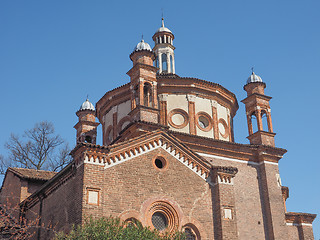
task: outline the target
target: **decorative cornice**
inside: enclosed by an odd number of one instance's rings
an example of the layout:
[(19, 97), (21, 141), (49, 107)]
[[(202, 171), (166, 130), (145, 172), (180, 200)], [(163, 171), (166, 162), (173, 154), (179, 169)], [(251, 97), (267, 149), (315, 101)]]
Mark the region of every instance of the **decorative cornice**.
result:
[(316, 214), (304, 213), (288, 212), (284, 214), (286, 215), (285, 216), (287, 225), (300, 226), (306, 225), (307, 226), (312, 226), (312, 222), (313, 222), (317, 215)]
[[(159, 130), (160, 131), (145, 134), (139, 137), (104, 147), (96, 145), (83, 144), (81, 145), (86, 147), (81, 150), (83, 152), (82, 163), (91, 164), (103, 166), (106, 169), (114, 166), (152, 151), (160, 148), (164, 150), (195, 173), (204, 180), (208, 178), (210, 171), (210, 166), (206, 161), (196, 154), (191, 151), (176, 140), (163, 132)], [(75, 154), (76, 149), (71, 153)], [(79, 149), (80, 145), (75, 148)]]
[(211, 179), (214, 183), (219, 184), (224, 184), (233, 185), (233, 179), (238, 171), (238, 169), (234, 167), (230, 167), (214, 166), (212, 169)]

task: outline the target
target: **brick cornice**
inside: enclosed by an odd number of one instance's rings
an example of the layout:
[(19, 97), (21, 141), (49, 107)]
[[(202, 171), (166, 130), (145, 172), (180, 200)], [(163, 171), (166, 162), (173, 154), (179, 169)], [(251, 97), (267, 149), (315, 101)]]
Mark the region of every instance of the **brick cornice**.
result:
[(231, 110), (231, 115), (234, 116), (239, 107), (236, 97), (233, 93), (216, 83), (206, 81), (194, 78), (184, 78), (176, 76), (168, 75), (157, 75), (158, 83), (158, 94), (165, 93), (171, 93), (173, 92), (183, 94), (190, 94), (194, 93), (205, 98), (209, 99), (218, 100), (219, 104), (223, 105)]
[(268, 101), (269, 101), (273, 98), (272, 97), (265, 95), (264, 95), (257, 93), (253, 93), (253, 94), (247, 97), (240, 102), (246, 103), (252, 101), (254, 101), (256, 99), (262, 99)]
[(153, 66), (141, 63), (138, 63), (134, 65), (127, 73), (127, 75), (131, 76), (131, 74), (135, 71), (139, 70), (140, 69), (144, 69), (154, 72), (156, 75), (156, 73), (158, 70), (159, 69)]
[(304, 213), (290, 212), (286, 212), (288, 213), (285, 213), (286, 222), (288, 223), (297, 224), (297, 225), (305, 223), (310, 224), (313, 222), (317, 215), (316, 214)]

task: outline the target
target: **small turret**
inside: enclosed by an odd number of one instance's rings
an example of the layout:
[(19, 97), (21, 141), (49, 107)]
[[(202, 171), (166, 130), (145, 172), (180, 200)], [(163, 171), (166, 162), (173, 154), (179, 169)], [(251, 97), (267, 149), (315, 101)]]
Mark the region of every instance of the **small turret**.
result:
[[(248, 79), (244, 89), (247, 93), (247, 98), (241, 101), (245, 104), (246, 110), (247, 119), (249, 135), (248, 137), (250, 144), (263, 145), (275, 146), (274, 140), (274, 136), (276, 135), (273, 131), (271, 115), (271, 109), (269, 103), (271, 97), (265, 95), (264, 92), (266, 85), (262, 80), (262, 78), (255, 74), (252, 68), (252, 73)], [(256, 117), (257, 125), (257, 131), (253, 133), (253, 128), (252, 119)], [(263, 121), (265, 117), (267, 121), (267, 129), (263, 129)]]
[(164, 20), (162, 17), (162, 25), (156, 32), (153, 36), (153, 39), (155, 43), (153, 50), (156, 56), (155, 62), (155, 66), (159, 69), (158, 73), (170, 73), (174, 74), (175, 72), (174, 50), (173, 42), (174, 36), (170, 30), (164, 26)]
[(84, 142), (93, 143), (91, 144), (96, 144), (97, 128), (97, 126), (100, 124), (95, 121), (95, 109), (92, 103), (87, 99), (86, 100), (82, 105), (81, 105), (79, 110), (76, 113), (79, 119), (78, 123), (73, 127), (77, 130), (77, 136), (76, 134), (77, 142), (77, 143)]

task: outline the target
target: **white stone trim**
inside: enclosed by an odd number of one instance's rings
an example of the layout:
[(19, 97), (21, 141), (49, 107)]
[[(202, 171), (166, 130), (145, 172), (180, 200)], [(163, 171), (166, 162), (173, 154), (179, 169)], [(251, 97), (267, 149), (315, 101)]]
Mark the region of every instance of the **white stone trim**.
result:
[(240, 160), (238, 159), (231, 158), (225, 157), (209, 154), (197, 152), (200, 156), (216, 158), (223, 160), (226, 160), (236, 162), (248, 164), (253, 165), (260, 165), (264, 163), (273, 165), (277, 165), (278, 167), (278, 163), (271, 162), (267, 161), (263, 161), (259, 163), (251, 161)]
[(312, 224), (308, 223), (286, 223), (287, 226), (308, 226), (312, 227)]
[(90, 160), (87, 154), (85, 157), (84, 162), (84, 163), (97, 165), (104, 166), (104, 169), (106, 169), (114, 166), (129, 160), (131, 159), (152, 151), (156, 149), (161, 148), (163, 149), (176, 159), (187, 167), (199, 176), (204, 180), (206, 181), (206, 173), (201, 174), (201, 169), (197, 170), (196, 166), (192, 163), (188, 164), (188, 161), (181, 154), (177, 153), (176, 148), (172, 146), (168, 146), (167, 143), (162, 143), (164, 142), (160, 140), (150, 143), (146, 143), (143, 145), (138, 147), (140, 152), (138, 152), (135, 148), (134, 151), (130, 150), (129, 152), (125, 152), (118, 155), (119, 156), (110, 157), (110, 161), (108, 162), (106, 158), (107, 158), (107, 156), (102, 158), (102, 159), (90, 157)]

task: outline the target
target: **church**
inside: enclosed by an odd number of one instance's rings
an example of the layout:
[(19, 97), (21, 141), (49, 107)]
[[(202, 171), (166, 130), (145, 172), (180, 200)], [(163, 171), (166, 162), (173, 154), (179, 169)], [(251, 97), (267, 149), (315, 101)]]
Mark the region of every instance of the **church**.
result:
[[(278, 165), (286, 150), (275, 146), (270, 103), (271, 97), (265, 94), (266, 83), (254, 71), (244, 83), (244, 90), (248, 96), (242, 100), (246, 111), (249, 144), (235, 143), (234, 138), (236, 131), (233, 127), (233, 120), (239, 107), (236, 95), (217, 83), (190, 77), (181, 77), (175, 72), (174, 35), (165, 25), (162, 18), (162, 26), (153, 34), (154, 48), (143, 40), (137, 44), (130, 56), (133, 66), (127, 73), (130, 78), (129, 82), (105, 93), (95, 106), (87, 99), (76, 113), (79, 121), (75, 124), (77, 145), (71, 152), (73, 159), (69, 165), (57, 174), (43, 171), (16, 169), (8, 169), (2, 188), (1, 194), (10, 193), (18, 206), (20, 210), (19, 216), (30, 222), (37, 218), (40, 227), (35, 228), (34, 239), (50, 239), (54, 234), (45, 226), (54, 226), (56, 231), (69, 231), (73, 224), (81, 224), (87, 216), (100, 217), (114, 216), (129, 222), (134, 220), (159, 231), (185, 231), (188, 240), (249, 239), (283, 240), (292, 239), (302, 240), (314, 239), (312, 223), (317, 215), (308, 213), (290, 212), (286, 211), (286, 200), (289, 196), (289, 187), (282, 186)], [(102, 145), (96, 145), (97, 127), (102, 124)]]

